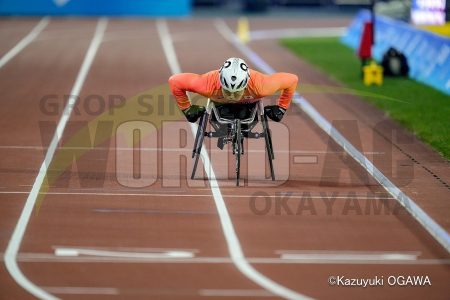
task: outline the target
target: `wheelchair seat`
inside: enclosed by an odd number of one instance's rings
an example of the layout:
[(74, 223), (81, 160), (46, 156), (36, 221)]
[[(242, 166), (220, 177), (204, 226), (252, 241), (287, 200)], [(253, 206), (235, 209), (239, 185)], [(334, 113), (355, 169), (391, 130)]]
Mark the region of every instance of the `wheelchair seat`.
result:
[(255, 127), (258, 122), (257, 103), (243, 104), (229, 104), (215, 105), (213, 102), (212, 108), (212, 112), (210, 120), (210, 125), (214, 128), (216, 132), (223, 132), (225, 135), (229, 129), (230, 130), (236, 119), (239, 119), (242, 126), (241, 130), (244, 132), (249, 132)]

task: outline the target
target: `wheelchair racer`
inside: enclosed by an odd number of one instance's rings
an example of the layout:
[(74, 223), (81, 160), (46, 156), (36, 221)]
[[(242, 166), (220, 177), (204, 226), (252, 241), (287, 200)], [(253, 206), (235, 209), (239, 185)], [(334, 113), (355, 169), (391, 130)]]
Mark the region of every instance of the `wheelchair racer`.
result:
[[(205, 111), (205, 107), (191, 104), (187, 96), (187, 92), (193, 92), (209, 98), (217, 104), (223, 104), (223, 107), (229, 106), (234, 113), (240, 115), (239, 110), (245, 114), (243, 110), (247, 110), (249, 106), (248, 104), (255, 103), (264, 97), (270, 96), (281, 90), (281, 93), (276, 105), (265, 106), (264, 112), (272, 121), (280, 122), (289, 106), (296, 89), (298, 78), (295, 74), (285, 73), (275, 73), (270, 76), (249, 68), (243, 59), (233, 57), (226, 60), (219, 70), (214, 70), (204, 74), (184, 73), (172, 75), (169, 79), (169, 83), (172, 94), (175, 96), (178, 106), (182, 111), (188, 121), (194, 123), (200, 118)], [(235, 105), (242, 104), (238, 107)]]

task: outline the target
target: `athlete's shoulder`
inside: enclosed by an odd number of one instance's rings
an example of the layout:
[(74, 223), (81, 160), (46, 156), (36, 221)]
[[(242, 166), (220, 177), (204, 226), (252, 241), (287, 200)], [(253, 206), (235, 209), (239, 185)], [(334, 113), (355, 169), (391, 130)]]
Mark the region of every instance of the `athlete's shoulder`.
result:
[(214, 81), (219, 80), (219, 71), (217, 70), (213, 70), (211, 71), (210, 71), (201, 75), (202, 76), (205, 78), (207, 78), (208, 81)]
[(206, 73), (204, 73), (204, 75), (211, 76), (218, 76), (219, 74), (219, 70), (213, 70), (211, 71), (210, 71)]
[(219, 71), (217, 70), (213, 70), (201, 75), (206, 79), (206, 83), (205, 87), (207, 91), (207, 92), (211, 93), (216, 90), (221, 88), (219, 76)]
[(212, 71), (205, 73), (201, 74), (191, 73), (180, 73), (172, 75), (169, 79), (169, 83), (176, 84), (186, 85), (191, 86), (205, 85), (212, 81), (216, 78), (218, 79), (218, 75), (217, 71)]
[(250, 80), (259, 80), (263, 79), (267, 75), (256, 70), (252, 69), (249, 70), (250, 74)]
[(283, 79), (291, 79), (296, 80), (299, 78), (296, 74), (284, 72), (279, 72), (271, 74), (267, 74), (254, 70), (251, 69), (250, 78), (254, 80), (254, 81)]
[(250, 79), (248, 85), (248, 89), (252, 91), (254, 93), (258, 94), (261, 90), (265, 83), (267, 76), (266, 74), (260, 72), (253, 69), (250, 69)]

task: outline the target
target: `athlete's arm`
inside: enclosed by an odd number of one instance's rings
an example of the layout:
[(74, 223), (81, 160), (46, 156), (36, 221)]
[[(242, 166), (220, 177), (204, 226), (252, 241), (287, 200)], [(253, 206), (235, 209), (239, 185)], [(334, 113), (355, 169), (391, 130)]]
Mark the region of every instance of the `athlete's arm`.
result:
[(298, 79), (297, 75), (289, 73), (275, 73), (271, 75), (263, 75), (263, 79), (260, 85), (260, 91), (263, 96), (268, 96), (273, 94), (278, 91), (282, 91), (277, 102), (278, 106), (282, 107), (284, 109), (288, 108), (292, 100), (292, 98), (296, 90)]
[(169, 83), (172, 94), (176, 97), (177, 104), (181, 110), (185, 110), (191, 106), (190, 100), (188, 99), (187, 92), (192, 92), (201, 94), (204, 93), (206, 87), (208, 82), (206, 74), (201, 75), (192, 73), (181, 73), (173, 75), (169, 78)]

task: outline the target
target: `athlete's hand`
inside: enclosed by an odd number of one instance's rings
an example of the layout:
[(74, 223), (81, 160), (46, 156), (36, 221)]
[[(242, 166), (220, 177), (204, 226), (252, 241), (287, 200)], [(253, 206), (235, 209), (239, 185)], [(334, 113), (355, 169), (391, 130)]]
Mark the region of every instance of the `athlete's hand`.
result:
[(204, 106), (192, 105), (190, 107), (184, 110), (182, 110), (183, 113), (189, 122), (194, 123), (203, 115), (205, 111), (205, 107)]
[(265, 115), (271, 119), (276, 122), (280, 122), (284, 115), (286, 111), (287, 110), (277, 105), (273, 105), (271, 106), (266, 106), (264, 107), (264, 111)]

